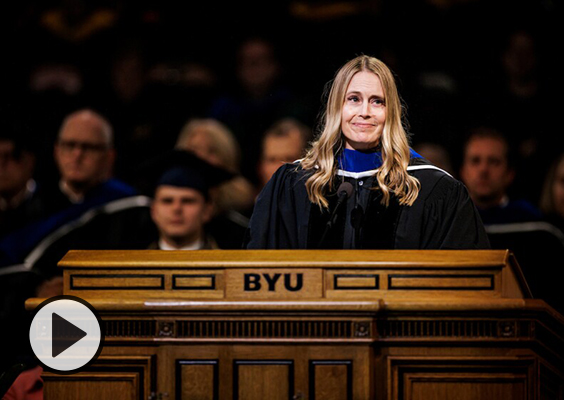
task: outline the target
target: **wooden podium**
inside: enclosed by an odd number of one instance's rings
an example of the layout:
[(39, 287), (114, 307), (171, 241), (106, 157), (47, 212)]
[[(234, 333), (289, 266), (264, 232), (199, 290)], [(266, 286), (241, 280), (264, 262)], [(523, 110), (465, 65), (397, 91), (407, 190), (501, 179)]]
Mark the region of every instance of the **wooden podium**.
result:
[[(58, 265), (64, 269), (64, 293), (84, 298), (97, 309), (103, 321), (106, 342), (98, 360), (73, 376), (44, 372), (45, 399), (306, 399), (329, 400), (336, 399), (419, 400), (450, 399), (465, 400), (564, 399), (564, 318), (541, 300), (532, 299), (513, 254), (503, 251), (280, 251), (70, 251)], [(26, 307), (32, 311), (43, 299), (29, 299)]]

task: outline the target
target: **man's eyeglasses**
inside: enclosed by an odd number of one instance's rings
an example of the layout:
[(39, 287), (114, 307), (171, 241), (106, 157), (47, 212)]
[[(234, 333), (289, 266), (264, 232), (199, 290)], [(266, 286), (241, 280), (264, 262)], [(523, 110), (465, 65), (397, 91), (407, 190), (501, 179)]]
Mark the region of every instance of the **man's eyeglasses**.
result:
[(64, 152), (71, 152), (78, 149), (85, 153), (98, 153), (106, 150), (110, 147), (105, 144), (100, 144), (83, 142), (73, 141), (60, 140), (57, 144), (60, 149)]

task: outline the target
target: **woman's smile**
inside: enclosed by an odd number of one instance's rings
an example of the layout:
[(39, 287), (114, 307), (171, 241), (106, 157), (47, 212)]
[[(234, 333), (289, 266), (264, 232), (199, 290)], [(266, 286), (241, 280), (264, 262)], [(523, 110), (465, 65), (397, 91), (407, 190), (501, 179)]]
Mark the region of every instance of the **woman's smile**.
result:
[(345, 137), (346, 148), (360, 150), (364, 150), (376, 147), (379, 143), (385, 123), (387, 114), (386, 110), (384, 94), (380, 80), (378, 76), (371, 72), (361, 71), (354, 75), (350, 82), (346, 92), (341, 117), (341, 126), (342, 132)]

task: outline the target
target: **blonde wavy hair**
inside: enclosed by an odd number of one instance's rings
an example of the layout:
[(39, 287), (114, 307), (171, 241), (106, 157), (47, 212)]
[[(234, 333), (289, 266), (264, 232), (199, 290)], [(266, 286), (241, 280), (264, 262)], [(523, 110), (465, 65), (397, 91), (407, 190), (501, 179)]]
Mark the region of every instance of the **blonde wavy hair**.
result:
[[(178, 149), (182, 149), (196, 152), (198, 156), (205, 159), (209, 162), (214, 163), (213, 160), (208, 159), (212, 154), (216, 160), (215, 164), (234, 172), (239, 172), (239, 165), (241, 157), (241, 151), (238, 142), (233, 134), (226, 125), (214, 119), (199, 119), (195, 118), (188, 121), (182, 128), (177, 140), (175, 147)], [(208, 139), (208, 148), (204, 149), (206, 154), (199, 154), (192, 146), (190, 142), (197, 134), (204, 134)]]
[[(195, 153), (199, 157), (214, 165), (221, 167), (234, 173), (235, 177), (216, 188), (212, 189), (212, 195), (217, 213), (231, 210), (240, 211), (246, 211), (254, 205), (255, 189), (249, 181), (239, 174), (240, 170), (241, 150), (236, 138), (228, 127), (215, 119), (191, 119), (184, 125), (178, 137), (175, 147)], [(198, 135), (203, 135), (205, 140), (195, 144), (193, 140)]]
[(388, 206), (392, 194), (396, 196), (401, 205), (412, 205), (419, 194), (420, 182), (406, 172), (410, 157), (410, 150), (407, 135), (402, 123), (402, 109), (400, 99), (392, 72), (383, 62), (373, 57), (362, 55), (346, 63), (337, 73), (331, 86), (325, 111), (322, 117), (319, 137), (314, 142), (301, 163), (302, 168), (313, 171), (306, 182), (306, 188), (310, 201), (322, 208), (328, 208), (328, 201), (324, 195), (334, 187), (337, 168), (337, 157), (345, 147), (343, 135), (341, 130), (342, 114), (346, 91), (353, 76), (360, 71), (366, 71), (374, 73), (380, 79), (384, 92), (387, 115), (379, 145), (382, 153), (383, 164), (375, 173), (378, 185), (375, 189), (381, 190), (383, 195), (382, 204)]

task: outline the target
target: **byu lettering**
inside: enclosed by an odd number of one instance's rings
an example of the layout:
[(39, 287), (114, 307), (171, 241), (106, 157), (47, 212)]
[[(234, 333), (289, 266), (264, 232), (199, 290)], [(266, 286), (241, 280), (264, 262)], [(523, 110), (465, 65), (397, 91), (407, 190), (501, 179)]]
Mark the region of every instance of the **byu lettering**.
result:
[[(260, 291), (262, 287), (262, 283), (266, 281), (266, 286), (268, 291), (272, 292), (276, 291), (279, 286), (277, 284), (282, 276), (280, 273), (270, 274), (266, 273), (260, 274), (251, 273), (247, 274), (244, 274), (244, 291)], [(283, 284), (285, 290), (294, 292), (302, 289), (303, 285), (303, 274), (301, 273), (294, 274), (288, 273), (284, 273)], [(295, 279), (291, 276), (295, 274)]]

